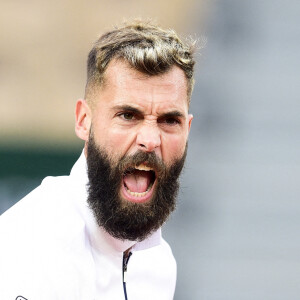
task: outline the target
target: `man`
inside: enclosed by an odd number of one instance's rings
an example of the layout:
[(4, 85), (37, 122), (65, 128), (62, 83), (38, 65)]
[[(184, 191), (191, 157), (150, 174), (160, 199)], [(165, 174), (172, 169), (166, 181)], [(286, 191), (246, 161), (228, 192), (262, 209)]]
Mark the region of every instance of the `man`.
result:
[(176, 264), (168, 244), (162, 239), (160, 228), (174, 209), (178, 186), (178, 178), (184, 164), (187, 141), (193, 115), (188, 114), (189, 103), (193, 86), (193, 60), (191, 46), (184, 44), (172, 30), (164, 30), (148, 23), (135, 22), (104, 34), (95, 44), (88, 57), (88, 69), (85, 99), (76, 101), (76, 135), (85, 141), (84, 151), (72, 169), (70, 176), (56, 177), (46, 177), (40, 186), (0, 217), (0, 239), (1, 243), (0, 258), (0, 299), (15, 299), (19, 296), (29, 300), (42, 299), (137, 299), (173, 299), (176, 277)]

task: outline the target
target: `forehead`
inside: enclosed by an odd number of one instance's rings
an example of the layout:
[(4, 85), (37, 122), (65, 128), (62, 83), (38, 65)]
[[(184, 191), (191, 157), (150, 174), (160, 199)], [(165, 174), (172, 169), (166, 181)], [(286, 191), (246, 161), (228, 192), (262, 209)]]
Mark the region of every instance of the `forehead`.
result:
[(118, 59), (113, 59), (108, 65), (104, 74), (104, 82), (113, 81), (113, 79), (124, 73), (128, 76), (133, 77), (140, 80), (144, 79), (155, 78), (162, 78), (172, 80), (183, 81), (181, 82), (187, 84), (187, 80), (183, 71), (179, 67), (175, 65), (170, 67), (170, 69), (164, 73), (155, 75), (144, 73), (137, 70), (124, 59), (120, 58)]
[(107, 105), (100, 99), (111, 102), (122, 102), (127, 101), (130, 105), (130, 102), (144, 104), (146, 105), (150, 103), (161, 106), (184, 106), (188, 107), (187, 85), (187, 80), (183, 70), (176, 66), (171, 67), (169, 71), (160, 75), (148, 75), (140, 72), (134, 69), (126, 62), (122, 60), (112, 60), (106, 70), (104, 76), (103, 84), (99, 92), (100, 105)]

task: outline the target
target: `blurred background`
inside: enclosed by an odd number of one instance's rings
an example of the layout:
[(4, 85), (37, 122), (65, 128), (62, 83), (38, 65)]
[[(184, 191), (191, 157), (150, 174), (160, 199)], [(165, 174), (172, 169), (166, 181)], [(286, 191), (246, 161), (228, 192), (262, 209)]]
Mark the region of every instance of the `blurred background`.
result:
[(63, 0), (59, 1), (17, 0), (1, 0), (0, 7), (0, 214), (7, 209), (40, 183), (45, 176), (67, 174), (80, 153), (83, 145), (74, 135), (74, 109), (76, 100), (84, 95), (86, 57), (93, 42), (99, 35), (125, 19), (136, 17), (153, 18), (164, 27), (175, 28), (181, 36), (207, 37), (206, 47), (197, 51), (196, 85), (191, 106), (194, 119), (190, 137), (188, 161), (183, 176), (178, 209), (164, 229), (164, 235), (171, 245), (178, 262), (178, 279), (175, 299), (235, 300), (300, 299), (300, 155), (300, 86), (299, 82), (300, 56), (300, 1), (266, 0), (209, 0), (95, 1)]

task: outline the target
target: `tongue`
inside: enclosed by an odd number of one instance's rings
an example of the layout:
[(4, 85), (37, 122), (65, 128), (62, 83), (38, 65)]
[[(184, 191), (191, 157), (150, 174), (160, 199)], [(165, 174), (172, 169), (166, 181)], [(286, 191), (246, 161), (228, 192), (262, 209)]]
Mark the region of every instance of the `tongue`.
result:
[(147, 189), (150, 183), (150, 172), (146, 171), (139, 170), (135, 170), (134, 172), (130, 174), (126, 174), (124, 177), (124, 182), (129, 190), (132, 192), (137, 192), (139, 193), (146, 192)]

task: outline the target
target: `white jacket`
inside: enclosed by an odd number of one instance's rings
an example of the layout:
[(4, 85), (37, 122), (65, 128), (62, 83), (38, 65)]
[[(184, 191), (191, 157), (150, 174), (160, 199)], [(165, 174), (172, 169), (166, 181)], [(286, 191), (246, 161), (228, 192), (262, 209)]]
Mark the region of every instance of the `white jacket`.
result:
[(162, 300), (173, 299), (176, 280), (176, 264), (170, 248), (166, 242), (162, 239), (160, 230), (156, 232), (145, 241), (138, 243), (130, 241), (121, 241), (112, 237), (96, 224), (93, 215), (86, 202), (87, 196), (86, 185), (88, 181), (85, 157), (83, 153), (72, 169), (70, 176), (54, 177), (48, 177), (43, 180), (42, 184), (6, 212), (0, 218), (0, 300), (15, 300), (19, 295), (29, 300), (102, 300), (110, 299), (115, 300), (124, 299), (123, 282), (122, 275), (123, 251), (132, 246), (132, 255), (128, 264), (126, 285), (128, 300)]

